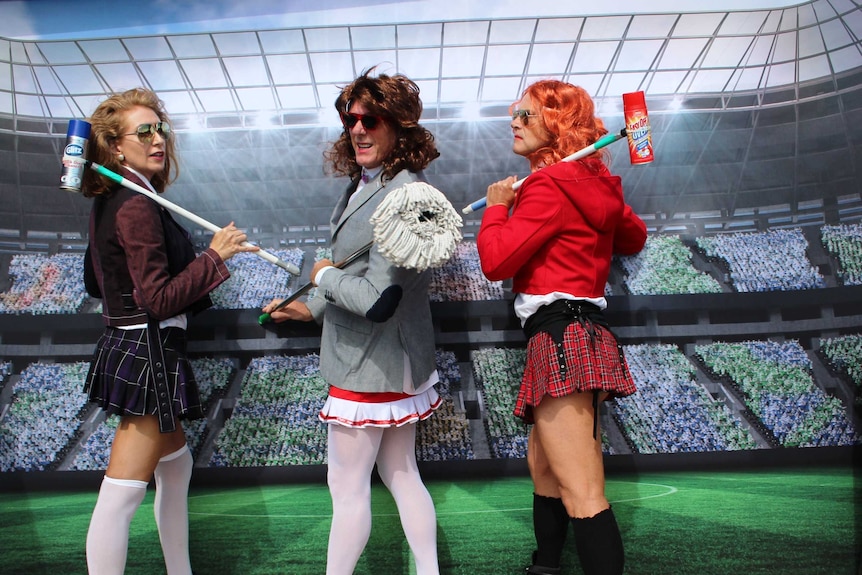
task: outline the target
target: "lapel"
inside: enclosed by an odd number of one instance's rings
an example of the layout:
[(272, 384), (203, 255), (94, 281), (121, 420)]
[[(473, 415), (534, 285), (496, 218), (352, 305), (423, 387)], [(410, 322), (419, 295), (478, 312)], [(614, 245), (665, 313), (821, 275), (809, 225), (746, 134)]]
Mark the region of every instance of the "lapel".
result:
[(333, 210), (330, 221), (330, 228), (331, 234), (335, 234), (336, 227), (344, 212), (350, 197), (358, 185), (358, 178), (353, 180), (348, 184), (338, 202)]
[[(372, 198), (384, 187), (382, 183), (381, 178), (383, 172), (381, 171), (378, 175), (367, 183), (348, 204), (351, 193), (345, 193), (335, 210), (333, 216), (331, 223), (331, 230), (333, 239), (339, 230), (350, 217), (355, 212)], [(357, 187), (358, 179), (349, 185), (347, 191), (349, 192)]]

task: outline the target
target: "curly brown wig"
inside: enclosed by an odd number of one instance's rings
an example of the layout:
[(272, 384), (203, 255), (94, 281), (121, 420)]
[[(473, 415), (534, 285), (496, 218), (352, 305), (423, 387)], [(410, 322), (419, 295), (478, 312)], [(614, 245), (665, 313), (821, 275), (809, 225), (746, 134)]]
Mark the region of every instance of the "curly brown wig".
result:
[[(390, 179), (403, 169), (415, 172), (425, 169), (439, 155), (433, 134), (419, 124), (422, 108), (418, 85), (402, 74), (370, 76), (375, 68), (370, 68), (341, 91), (334, 104), (339, 116), (346, 113), (353, 103), (359, 102), (372, 114), (382, 117), (394, 130), (396, 138), (395, 146), (383, 163), (383, 179)], [(346, 128), (324, 155), (334, 173), (355, 178), (361, 173), (361, 167), (356, 163), (355, 154), (348, 131)]]

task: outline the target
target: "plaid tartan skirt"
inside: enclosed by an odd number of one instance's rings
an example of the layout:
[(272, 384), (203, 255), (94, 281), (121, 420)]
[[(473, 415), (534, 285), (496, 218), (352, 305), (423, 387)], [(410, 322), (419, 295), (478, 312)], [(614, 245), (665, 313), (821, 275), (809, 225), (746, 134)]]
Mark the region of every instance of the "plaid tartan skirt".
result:
[[(603, 391), (609, 393), (608, 399), (615, 397), (625, 397), (637, 391), (623, 354), (613, 334), (604, 327), (594, 324), (595, 336), (591, 336), (580, 322), (575, 321), (565, 328), (561, 351), (547, 332), (540, 332), (530, 338), (527, 347), (525, 368), (515, 406), (514, 414), (528, 424), (534, 423), (532, 408), (539, 404), (545, 395), (560, 397), (579, 392)], [(564, 352), (567, 373), (565, 377), (561, 376), (560, 363), (557, 355)]]
[[(147, 333), (145, 329), (125, 330), (107, 327), (99, 340), (86, 378), (84, 390), (91, 402), (96, 403), (110, 415), (157, 415), (156, 395), (148, 355)], [(160, 330), (168, 378), (168, 388), (173, 400), (173, 414), (182, 419), (197, 419), (205, 417), (201, 404), (197, 384), (189, 361), (186, 355), (186, 334), (184, 329), (169, 327)]]

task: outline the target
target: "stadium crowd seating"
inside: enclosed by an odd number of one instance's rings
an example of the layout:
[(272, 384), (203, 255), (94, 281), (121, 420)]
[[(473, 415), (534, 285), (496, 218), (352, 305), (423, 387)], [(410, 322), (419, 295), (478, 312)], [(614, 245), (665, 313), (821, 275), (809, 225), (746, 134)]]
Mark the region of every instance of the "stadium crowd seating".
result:
[(824, 225), (821, 229), (821, 240), (826, 250), (836, 258), (839, 264), (836, 274), (844, 285), (862, 285), (862, 224), (841, 224), (836, 226)]
[[(259, 309), (276, 297), (286, 297), (289, 293), (288, 288), (296, 283), (296, 278), (280, 268), (252, 253), (239, 253), (225, 263), (231, 273), (231, 277), (211, 293), (214, 309)], [(268, 250), (283, 261), (301, 268), (304, 254), (300, 248), (295, 248), (288, 250)]]
[(526, 456), (528, 428), (511, 414), (517, 394), (526, 354), (524, 349), (482, 348), (472, 352), (472, 364), (475, 380), (480, 390), (483, 401), (484, 420), (491, 456), (495, 458), (522, 458)]
[(637, 255), (617, 258), (627, 274), (625, 285), (630, 293), (636, 295), (656, 295), (696, 293), (720, 293), (722, 289), (718, 281), (709, 275), (696, 269), (692, 264), (693, 252), (675, 235), (653, 235), (648, 237), (644, 249)]
[(667, 453), (705, 451), (728, 451), (757, 448), (757, 444), (740, 420), (723, 401), (713, 399), (703, 387), (694, 380), (695, 367), (677, 347), (668, 344), (624, 346), (627, 363), (638, 388), (638, 393), (614, 400), (614, 413), (624, 428), (624, 432), (640, 453)]
[(326, 385), (319, 373), (317, 355), (310, 354), (302, 356), (270, 356), (254, 358), (247, 368), (242, 383), (242, 388), (230, 418), (225, 423), (217, 439), (210, 463), (214, 467), (237, 467), (318, 464), (323, 462), (326, 443), (324, 426), (317, 421), (317, 415), (326, 395)]
[[(318, 464), (325, 462), (325, 426), (316, 419), (327, 389), (317, 369), (317, 355), (269, 356), (254, 359), (247, 369), (233, 411), (218, 434), (210, 460), (199, 465), (230, 467)], [(639, 393), (610, 402), (607, 408), (635, 453), (655, 453), (755, 449), (759, 447), (740, 419), (722, 399), (713, 398), (694, 378), (694, 366), (677, 347), (664, 344), (623, 346)], [(798, 342), (778, 343), (766, 340), (738, 344), (720, 343), (696, 346), (698, 357), (717, 376), (738, 387), (750, 410), (786, 447), (850, 445), (860, 441), (839, 400), (825, 394), (811, 381), (809, 360)], [(12, 403), (0, 421), (0, 471), (53, 469), (77, 440), (86, 402), (82, 389), (87, 363), (47, 364), (29, 364), (15, 383)], [(490, 452), (493, 458), (524, 458), (528, 428), (511, 414), (524, 360), (524, 349), (484, 348), (473, 351), (472, 369), (483, 400), (484, 423)], [(439, 351), (438, 364), (441, 380), (438, 388), (444, 403), (434, 416), (419, 424), (417, 455), (423, 461), (469, 460), (475, 457), (468, 423), (451, 390), (460, 384), (460, 370), (452, 352)], [(109, 418), (81, 443), (69, 468), (79, 470), (104, 469), (117, 418)], [(193, 361), (205, 399), (224, 392), (235, 370), (232, 360), (202, 358)], [(208, 419), (184, 424), (191, 449), (197, 454), (208, 432)], [(614, 453), (605, 434), (602, 445), (606, 453)], [(860, 336), (852, 342), (858, 352)]]
[(800, 290), (824, 287), (824, 279), (817, 269), (812, 266), (806, 254), (808, 243), (800, 229), (794, 229), (777, 229), (758, 233), (720, 234), (696, 238), (696, 243), (708, 256), (719, 258), (727, 262), (730, 269), (730, 278), (735, 289), (740, 292), (755, 292)]
[[(327, 386), (319, 373), (317, 354), (301, 356), (269, 356), (254, 359), (247, 369), (241, 393), (230, 417), (218, 437), (210, 465), (217, 467), (232, 466), (259, 466), (317, 464), (325, 462), (326, 442), (325, 426), (317, 418), (326, 396)], [(417, 456), (420, 460), (437, 461), (474, 458), (467, 420), (462, 412), (457, 412), (450, 388), (461, 376), (452, 352), (438, 352), (438, 371), (440, 379), (437, 389), (444, 402), (432, 417), (420, 423), (417, 434)]]
[(851, 383), (855, 391), (855, 404), (862, 407), (862, 335), (854, 334), (828, 338), (821, 338), (820, 343), (820, 352), (826, 359), (827, 364), (836, 372), (846, 377)]
[(715, 343), (696, 346), (696, 353), (713, 373), (738, 387), (748, 407), (785, 447), (808, 447), (856, 444), (859, 439), (842, 403), (836, 398), (827, 395), (815, 385), (810, 372), (811, 368), (810, 359), (797, 341), (778, 342), (774, 341), (750, 341), (739, 343)]
[(41, 254), (21, 254), (13, 255), (9, 266), (9, 276), (12, 281), (11, 289), (0, 293), (0, 313), (61, 314), (77, 313), (88, 297), (83, 282), (83, 254), (62, 253), (49, 256)]
[[(760, 446), (743, 419), (784, 446), (848, 445), (860, 442), (844, 405), (815, 385), (809, 357), (799, 342), (764, 339), (735, 343), (717, 342), (695, 346), (695, 357), (687, 357), (679, 347), (663, 344), (626, 345), (625, 351), (640, 393), (605, 405), (613, 421), (633, 452), (652, 453), (753, 449)], [(210, 408), (224, 397), (224, 426), (216, 416), (184, 426), (194, 454), (201, 455), (205, 443), (212, 447), (198, 465), (233, 467), (310, 464), (325, 462), (325, 427), (316, 419), (327, 389), (317, 369), (316, 354), (293, 356), (264, 356), (252, 358), (231, 398), (226, 395), (232, 381), (238, 379), (238, 359), (201, 357), (193, 360), (203, 399)], [(0, 406), (0, 471), (53, 469), (75, 449), (70, 469), (104, 469), (116, 419), (93, 421), (93, 432), (81, 437), (83, 419), (93, 416), (82, 390), (87, 363), (44, 363), (35, 361), (20, 371), (11, 391), (11, 402)], [(742, 292), (823, 288), (823, 278), (808, 260), (806, 238), (798, 228), (758, 233), (724, 234), (695, 238), (696, 249), (726, 268), (732, 289)], [(482, 347), (470, 350), (470, 367), (480, 401), (480, 414), (490, 454), (496, 458), (524, 458), (528, 428), (511, 414), (524, 362), (524, 349)], [(79, 314), (87, 299), (82, 280), (82, 254), (37, 255), (12, 255), (9, 261), (10, 288), (0, 294), (0, 314)], [(636, 295), (721, 292), (722, 284), (692, 264), (693, 251), (676, 235), (652, 235), (643, 253), (619, 259), (625, 291)], [(475, 459), (474, 438), (461, 401), (461, 369), (452, 351), (438, 350), (439, 390), (444, 402), (435, 415), (419, 425), (417, 455), (427, 461)], [(225, 309), (257, 308), (275, 297), (287, 295), (297, 281), (255, 255), (242, 253), (228, 262), (234, 277), (213, 294), (217, 307)], [(430, 297), (434, 302), (503, 300), (503, 282), (488, 282), (481, 274), (475, 242), (462, 241), (449, 263), (433, 270)], [(838, 275), (845, 285), (859, 285), (862, 266), (862, 226), (842, 224), (819, 229), (824, 249), (840, 263)], [(820, 354), (831, 368), (862, 388), (862, 335), (821, 338)], [(712, 381), (728, 388), (749, 410), (742, 414), (731, 409), (725, 399), (696, 380), (693, 360), (705, 366)], [(280, 258), (302, 266), (303, 252), (299, 248), (275, 252)], [(12, 362), (0, 361), (0, 381), (6, 387), (13, 372)], [(315, 248), (314, 260), (331, 256), (327, 248)], [(603, 450), (614, 453), (607, 435), (603, 433)]]
[(0, 471), (39, 471), (49, 469), (58, 461), (81, 425), (80, 414), (88, 399), (83, 392), (83, 383), (89, 366), (85, 361), (66, 364), (51, 364), (36, 362), (26, 367), (14, 385), (12, 401), (0, 422)]
[(445, 301), (469, 301), (500, 300), (504, 298), (504, 293), (501, 281), (490, 282), (482, 274), (477, 248), (475, 242), (463, 241), (457, 245), (455, 252), (447, 263), (440, 267), (432, 269), (432, 278), (429, 287), (429, 299), (436, 302)]
[[(695, 238), (696, 248), (728, 269), (727, 279), (736, 291), (747, 292), (802, 290), (825, 286), (823, 277), (807, 258), (808, 244), (800, 228), (771, 230), (759, 233), (725, 233)], [(0, 313), (77, 313), (87, 298), (82, 279), (82, 254), (14, 255), (10, 264), (11, 289), (0, 293)], [(643, 251), (638, 255), (616, 258), (624, 273), (623, 282), (626, 293), (637, 295), (658, 295), (688, 293), (718, 293), (722, 291), (718, 280), (694, 267), (692, 250), (676, 235), (650, 235)], [(243, 253), (226, 262), (233, 276), (213, 292), (214, 308), (219, 309), (258, 309), (275, 297), (287, 297), (297, 286), (297, 279), (254, 254)], [(500, 300), (504, 298), (503, 282), (490, 282), (482, 274), (475, 241), (461, 241), (449, 262), (432, 270), (429, 298), (434, 302)], [(824, 246), (840, 263), (838, 275), (846, 285), (858, 285), (862, 279), (862, 230), (859, 225), (821, 226), (821, 236)], [(280, 258), (301, 268), (304, 256), (300, 248), (272, 251)], [(331, 256), (327, 247), (315, 249), (314, 261)], [(614, 295), (608, 284), (605, 295)]]

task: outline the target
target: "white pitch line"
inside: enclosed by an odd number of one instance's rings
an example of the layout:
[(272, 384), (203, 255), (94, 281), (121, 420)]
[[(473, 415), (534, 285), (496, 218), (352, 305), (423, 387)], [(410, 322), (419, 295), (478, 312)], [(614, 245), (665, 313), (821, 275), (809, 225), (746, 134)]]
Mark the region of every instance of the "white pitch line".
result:
[[(259, 518), (264, 517), (277, 518), (318, 519), (331, 517), (331, 514), (243, 514), (208, 512), (189, 511), (189, 515), (247, 518)], [(668, 496), (678, 492), (677, 488), (669, 485), (633, 482), (618, 482), (612, 483), (628, 483), (636, 485), (658, 487), (665, 488), (667, 492), (626, 499), (620, 499), (610, 500), (611, 504), (639, 501)], [(453, 516), (471, 514), (495, 514), (507, 512), (528, 512), (533, 510), (530, 506), (522, 508), (501, 508), (486, 510), (457, 511), (445, 512), (437, 511), (437, 516)], [(377, 513), (374, 517), (397, 517), (399, 513)], [(190, 499), (214, 496), (212, 495), (195, 496)]]
[[(668, 496), (678, 492), (678, 489), (672, 486), (661, 484), (644, 483), (634, 482), (624, 482), (637, 485), (641, 485), (666, 488), (669, 491), (663, 493), (627, 499), (621, 499), (610, 501), (610, 503), (620, 503), (638, 501)], [(623, 483), (622, 481), (617, 483)]]

